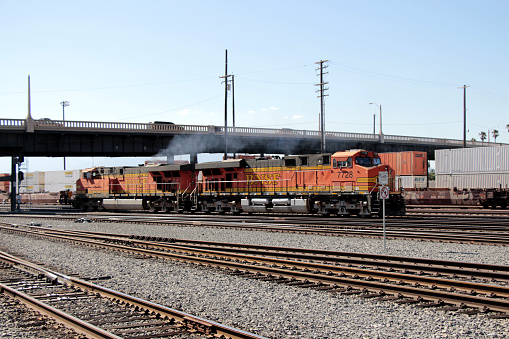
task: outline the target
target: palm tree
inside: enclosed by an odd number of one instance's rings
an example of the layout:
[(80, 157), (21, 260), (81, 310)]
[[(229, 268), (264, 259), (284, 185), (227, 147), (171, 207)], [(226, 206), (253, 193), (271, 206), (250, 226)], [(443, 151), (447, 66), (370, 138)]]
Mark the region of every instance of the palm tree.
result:
[(492, 131), (492, 135), (494, 139), (494, 142), (496, 142), (496, 140), (499, 135), (499, 131), (495, 129)]
[(482, 145), (484, 141), (487, 137), (487, 136), (486, 132), (482, 131), (479, 133), (480, 138), (482, 142)]

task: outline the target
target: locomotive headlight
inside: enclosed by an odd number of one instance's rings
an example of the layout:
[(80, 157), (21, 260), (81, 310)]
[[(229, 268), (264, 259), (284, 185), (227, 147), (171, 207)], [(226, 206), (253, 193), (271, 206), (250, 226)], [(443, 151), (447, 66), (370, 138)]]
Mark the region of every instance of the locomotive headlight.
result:
[(363, 206), (367, 206), (368, 202), (367, 204), (367, 201), (363, 201), (362, 205), (363, 203)]

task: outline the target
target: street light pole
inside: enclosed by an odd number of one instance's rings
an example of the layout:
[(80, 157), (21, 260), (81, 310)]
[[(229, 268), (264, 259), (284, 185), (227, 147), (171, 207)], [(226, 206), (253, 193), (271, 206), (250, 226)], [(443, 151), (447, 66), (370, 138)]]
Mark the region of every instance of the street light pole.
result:
[[(69, 101), (62, 101), (60, 104), (62, 105), (63, 115), (63, 121), (65, 121), (65, 107), (68, 107), (69, 105)], [(64, 172), (66, 169), (66, 160), (64, 155), (63, 160), (63, 164)]]
[(466, 110), (467, 112), (466, 103), (466, 88), (471, 86), (464, 85), (464, 86), (458, 88), (463, 88), (464, 92), (463, 90), (463, 148), (466, 148)]
[(376, 115), (374, 112), (373, 117), (373, 135), (374, 135), (376, 134), (375, 129), (376, 119)]
[(380, 119), (379, 117), (380, 124), (379, 122), (380, 128), (379, 134), (380, 136), (380, 142), (383, 143), (383, 139), (382, 124), (382, 106), (372, 102), (368, 104), (373, 104), (377, 106), (379, 109)]

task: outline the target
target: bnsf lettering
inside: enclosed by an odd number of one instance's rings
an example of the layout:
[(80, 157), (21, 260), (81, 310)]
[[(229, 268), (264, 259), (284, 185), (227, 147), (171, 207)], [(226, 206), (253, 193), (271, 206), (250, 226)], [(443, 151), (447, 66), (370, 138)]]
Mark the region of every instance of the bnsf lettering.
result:
[(247, 184), (247, 186), (255, 186), (259, 184), (260, 183), (264, 185), (277, 185), (280, 178), (280, 174), (276, 173), (272, 174), (246, 174)]

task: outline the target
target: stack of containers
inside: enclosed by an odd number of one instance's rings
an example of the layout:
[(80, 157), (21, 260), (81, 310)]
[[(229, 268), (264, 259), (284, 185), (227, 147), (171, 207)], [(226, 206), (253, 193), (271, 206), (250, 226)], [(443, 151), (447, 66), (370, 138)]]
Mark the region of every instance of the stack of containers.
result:
[(33, 172), (25, 173), (24, 178), (20, 185), (20, 193), (40, 193), (45, 191), (45, 172), (40, 172), (36, 171), (38, 172)]
[(72, 191), (76, 191), (76, 181), (80, 178), (81, 170), (68, 170), (66, 171), (51, 171), (45, 172), (45, 191), (50, 193), (57, 192), (68, 189)]
[(464, 189), (487, 188), (501, 188), (505, 189), (509, 188), (509, 146), (494, 146), (492, 147), (469, 148), (442, 150), (435, 151), (436, 181), (438, 187)]
[(411, 189), (418, 188), (423, 189), (427, 188), (427, 174), (428, 170), (427, 153), (425, 152), (407, 151), (409, 152), (404, 152), (382, 153), (379, 154), (382, 164), (387, 164), (395, 171), (396, 179), (396, 189)]
[(20, 189), (20, 193), (40, 193), (44, 192), (55, 193), (64, 190), (69, 189), (72, 191), (76, 191), (76, 183), (81, 174), (81, 170), (68, 170), (66, 171), (57, 171), (35, 172), (30, 172), (25, 174), (25, 179), (21, 182)]

